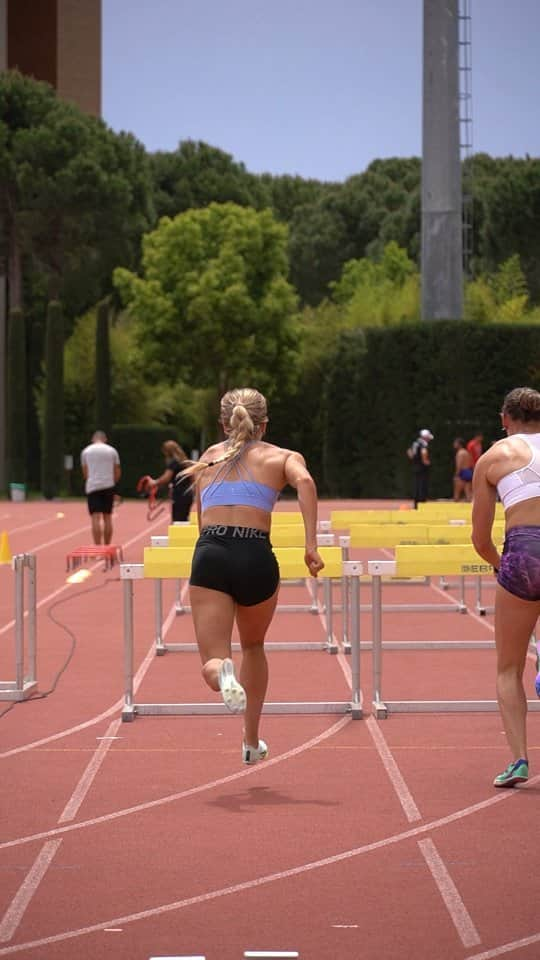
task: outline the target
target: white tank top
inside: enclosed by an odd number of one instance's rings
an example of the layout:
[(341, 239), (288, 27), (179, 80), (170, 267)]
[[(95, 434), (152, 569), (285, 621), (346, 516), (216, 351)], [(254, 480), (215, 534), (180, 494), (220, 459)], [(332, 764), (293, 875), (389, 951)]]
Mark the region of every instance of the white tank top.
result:
[(505, 510), (519, 502), (540, 496), (540, 433), (530, 434), (512, 434), (525, 441), (531, 450), (531, 459), (527, 465), (504, 476), (497, 485), (497, 490)]

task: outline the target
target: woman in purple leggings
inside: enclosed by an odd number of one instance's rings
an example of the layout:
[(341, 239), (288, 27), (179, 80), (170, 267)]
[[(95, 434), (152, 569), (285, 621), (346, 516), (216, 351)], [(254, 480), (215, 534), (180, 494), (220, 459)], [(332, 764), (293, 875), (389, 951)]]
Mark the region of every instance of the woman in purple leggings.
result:
[[(497, 576), (495, 608), (495, 638), (497, 654), (497, 697), (507, 739), (512, 755), (512, 762), (494, 780), (495, 787), (511, 787), (528, 779), (528, 762), (526, 728), (527, 700), (523, 683), (523, 676), (528, 648), (540, 610), (540, 393), (530, 388), (519, 387), (507, 394), (502, 405), (501, 418), (507, 437), (497, 442), (481, 456), (475, 467), (473, 481), (472, 541), (475, 548), (484, 560), (493, 566)], [(491, 530), (494, 518), (497, 492), (505, 510), (505, 539), (502, 557), (493, 543)]]

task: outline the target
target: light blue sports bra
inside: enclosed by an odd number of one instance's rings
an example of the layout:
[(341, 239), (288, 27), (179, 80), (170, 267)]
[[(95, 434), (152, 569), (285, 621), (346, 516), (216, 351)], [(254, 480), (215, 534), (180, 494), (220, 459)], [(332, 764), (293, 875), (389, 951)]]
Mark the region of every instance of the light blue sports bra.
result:
[[(240, 505), (258, 508), (271, 513), (280, 492), (266, 484), (255, 481), (246, 465), (241, 462), (242, 450), (237, 456), (224, 463), (211, 482), (200, 491), (201, 507), (203, 512), (211, 507)], [(236, 469), (239, 474), (245, 474), (233, 480), (226, 480), (232, 469)]]

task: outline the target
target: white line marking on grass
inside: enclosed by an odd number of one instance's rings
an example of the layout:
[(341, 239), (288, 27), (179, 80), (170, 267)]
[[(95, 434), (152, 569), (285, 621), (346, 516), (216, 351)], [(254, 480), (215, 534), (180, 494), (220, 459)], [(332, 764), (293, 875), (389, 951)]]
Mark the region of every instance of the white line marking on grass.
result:
[(481, 943), (481, 939), (455, 884), (450, 875), (432, 840), (428, 838), (417, 842), (419, 847), (459, 936), (464, 947), (472, 947)]

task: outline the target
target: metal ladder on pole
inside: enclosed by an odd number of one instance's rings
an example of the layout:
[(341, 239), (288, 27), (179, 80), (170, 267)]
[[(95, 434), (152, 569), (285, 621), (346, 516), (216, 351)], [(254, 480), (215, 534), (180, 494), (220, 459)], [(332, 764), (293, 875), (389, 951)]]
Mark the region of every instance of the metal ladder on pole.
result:
[(474, 237), (473, 232), (474, 222), (473, 183), (473, 121), (472, 98), (472, 31), (471, 0), (459, 0), (458, 15), (459, 43), (459, 105), (460, 151), (462, 179), (462, 237), (464, 278), (470, 280), (474, 275)]

